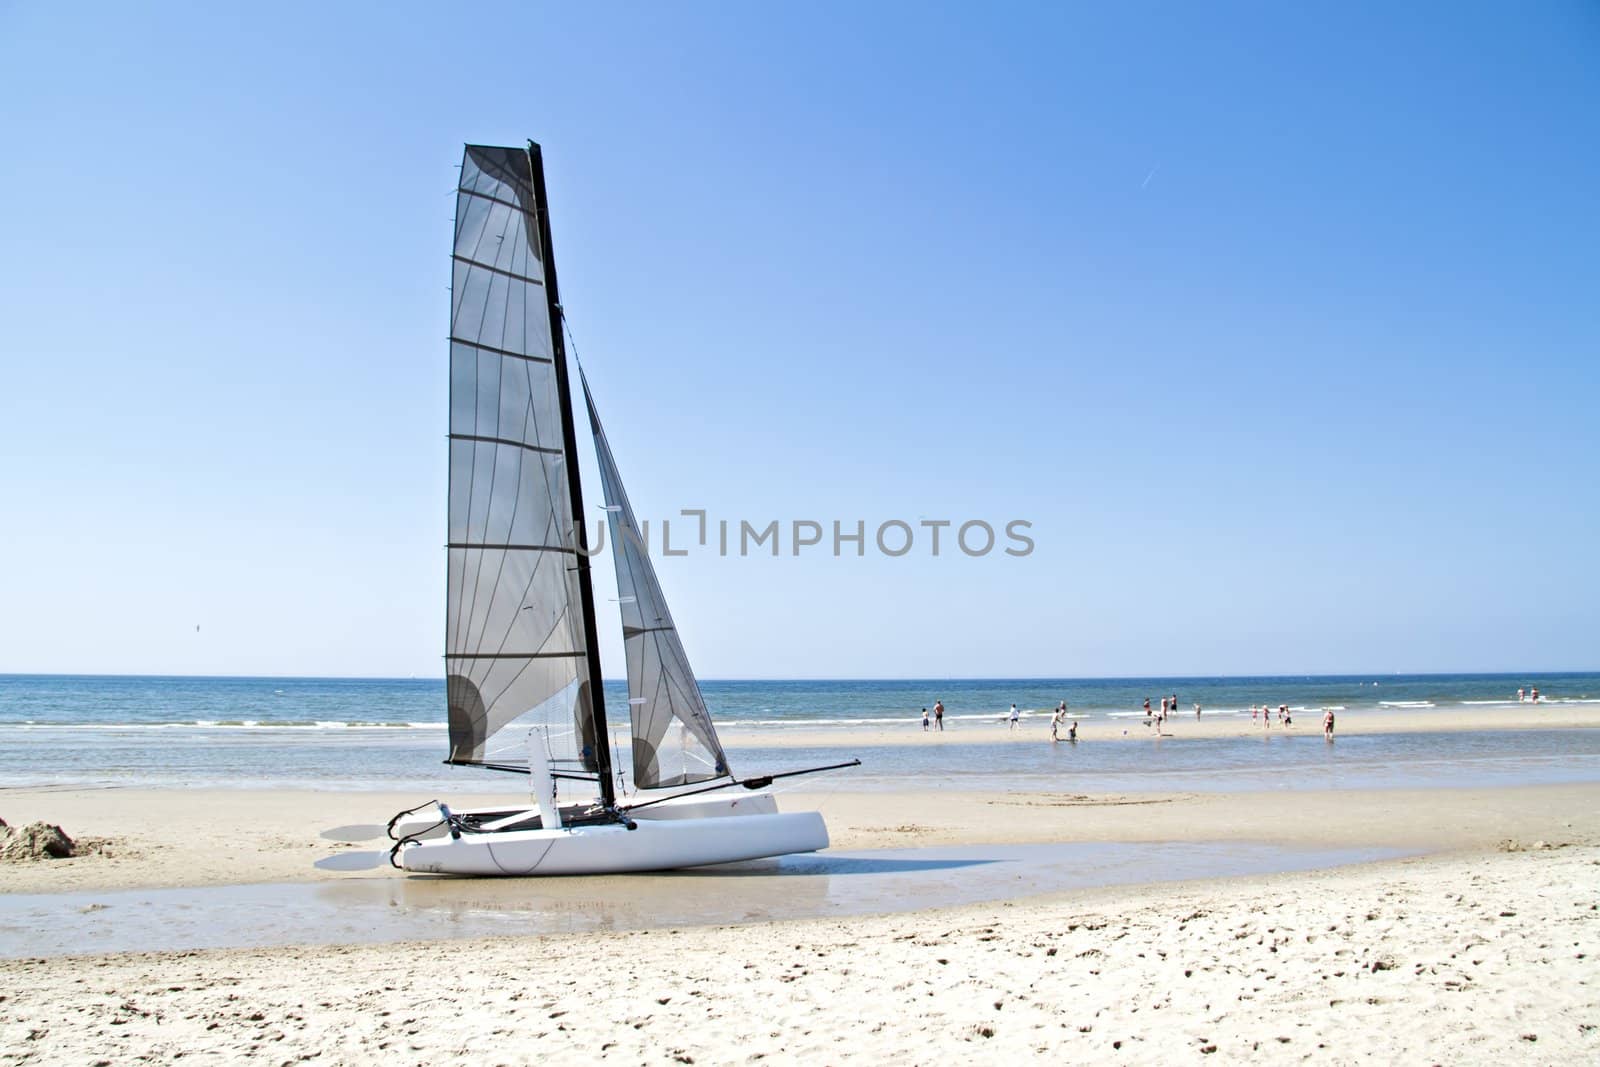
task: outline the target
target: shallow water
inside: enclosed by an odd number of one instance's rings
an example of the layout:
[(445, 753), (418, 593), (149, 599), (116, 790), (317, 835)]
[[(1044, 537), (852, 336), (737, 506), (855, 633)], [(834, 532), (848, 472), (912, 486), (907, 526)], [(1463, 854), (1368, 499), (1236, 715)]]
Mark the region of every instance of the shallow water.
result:
[(1042, 732), (1014, 742), (965, 746), (945, 740), (883, 747), (735, 749), (743, 766), (814, 766), (837, 761), (840, 754), (861, 758), (862, 768), (801, 780), (795, 788), (902, 789), (931, 786), (966, 790), (1071, 791), (1094, 793), (1161, 792), (1210, 792), (1523, 786), (1600, 780), (1600, 729), (1351, 734), (1328, 743), (1316, 729), (1219, 738), (1151, 737), (1142, 724), (1129, 728), (1137, 743), (1090, 741), (1052, 744)]
[[(904, 743), (890, 746), (850, 743), (826, 747), (765, 746), (749, 731), (729, 731), (725, 740), (731, 764), (744, 775), (826, 765), (860, 757), (862, 767), (787, 782), (797, 790), (957, 789), (1104, 792), (1210, 792), (1536, 785), (1600, 780), (1600, 729), (1349, 734), (1328, 745), (1314, 727), (1225, 738), (1154, 738), (1137, 722), (1129, 727), (1131, 742), (1097, 740), (1052, 744), (1037, 723), (1006, 743), (963, 744), (958, 731), (927, 739), (916, 729)], [(0, 747), (30, 754), (0, 771), (0, 787), (89, 786), (216, 788), (299, 788), (417, 792), (419, 796), (521, 791), (524, 778), (440, 764), (441, 735), (379, 729), (351, 729), (286, 736), (281, 731), (100, 731), (89, 747), (72, 731), (35, 727), (15, 736), (0, 726)]]
[[(1399, 709), (1424, 718), (1430, 710), (1490, 713), (1513, 702), (1518, 685), (1538, 685), (1552, 708), (1600, 703), (1600, 674), (1549, 675), (1072, 680), (705, 682), (705, 690), (736, 772), (754, 774), (863, 758), (862, 769), (793, 783), (803, 788), (922, 788), (934, 782), (972, 789), (1069, 789), (1092, 792), (1273, 790), (1291, 788), (1399, 788), (1470, 784), (1513, 785), (1600, 780), (1600, 730), (1345, 734), (1332, 747), (1321, 742), (1318, 711), (1301, 711), (1297, 737), (1276, 728), (1246, 737), (1154, 740), (1132, 709), (1147, 695), (1176, 692), (1183, 708), (1198, 700), (1212, 719), (1250, 701), (1338, 707), (1341, 725), (1384, 719)], [(517, 791), (522, 784), (512, 777), (444, 765), (443, 682), (432, 680), (0, 676), (0, 749), (13, 756), (0, 771), (0, 788), (63, 786), (306, 788), (448, 794)], [(1090, 722), (1114, 725), (1137, 744), (1049, 745), (1045, 715), (1025, 716), (1015, 744), (962, 745), (962, 733), (1015, 699), (1024, 709), (1051, 706), (1059, 696)], [(917, 713), (939, 695), (950, 709), (947, 734), (924, 739)], [(805, 749), (785, 745), (797, 732), (830, 734), (842, 743)], [(905, 744), (873, 747), (852, 740), (888, 729), (903, 731)], [(627, 708), (624, 688), (607, 683), (613, 709)], [(1181, 736), (1186, 713), (1168, 727)]]
[[(1294, 709), (1403, 707), (1424, 710), (1514, 704), (1517, 690), (1537, 687), (1547, 703), (1600, 703), (1600, 672), (1527, 674), (1180, 677), (1074, 679), (783, 680), (700, 680), (708, 706), (718, 724), (774, 728), (911, 723), (941, 698), (951, 722), (991, 721), (1014, 701), (1026, 716), (1047, 713), (1061, 699), (1089, 717), (1135, 713), (1144, 700), (1176, 694), (1183, 712), (1199, 702), (1209, 715), (1256, 705), (1288, 703)], [(0, 722), (90, 727), (183, 725), (214, 729), (337, 729), (367, 725), (434, 730), (443, 729), (445, 695), (443, 679), (410, 679), (14, 675), (0, 674)], [(615, 680), (605, 683), (605, 698), (616, 719), (626, 708), (626, 685)]]
[(1389, 848), (1308, 849), (1247, 842), (1091, 843), (975, 846), (820, 853), (658, 874), (576, 878), (473, 880), (391, 875), (328, 882), (0, 896), (0, 957), (23, 957), (302, 944), (384, 943), (393, 941), (537, 935), (745, 923), (788, 919), (902, 912), (1088, 888), (1313, 869), (1398, 857), (1407, 851)]

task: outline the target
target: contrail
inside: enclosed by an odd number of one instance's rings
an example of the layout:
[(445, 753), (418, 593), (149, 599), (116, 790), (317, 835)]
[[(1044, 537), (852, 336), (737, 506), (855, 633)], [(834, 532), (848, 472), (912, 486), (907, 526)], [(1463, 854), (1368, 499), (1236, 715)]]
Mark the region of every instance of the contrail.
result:
[(1147, 187), (1150, 182), (1159, 169), (1159, 164), (1152, 168), (1140, 186), (1141, 190)]

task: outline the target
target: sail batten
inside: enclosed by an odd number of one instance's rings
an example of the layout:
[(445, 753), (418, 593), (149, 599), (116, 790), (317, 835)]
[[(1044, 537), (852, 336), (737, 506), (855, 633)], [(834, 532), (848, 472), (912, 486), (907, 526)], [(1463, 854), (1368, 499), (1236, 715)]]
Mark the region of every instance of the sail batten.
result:
[(452, 343), (471, 347), (478, 350), (518, 359), (546, 363), (553, 363), (552, 358), (545, 356), (516, 352), (506, 349), (492, 346), (479, 342), (453, 336), (447, 339)]
[(594, 438), (610, 528), (627, 665), (633, 745), (634, 785), (645, 789), (705, 782), (729, 776), (726, 758), (678, 634), (624, 488), (585, 378), (583, 388)]
[(517, 281), (542, 287), (543, 283), (542, 279), (530, 276), (521, 275), (507, 269), (490, 264), (481, 262), (458, 255), (451, 257), (457, 262), (499, 274)]
[(579, 658), (584, 656), (584, 652), (546, 652), (515, 651), (511, 652), (469, 652), (447, 653), (447, 658), (469, 660), (496, 659), (530, 659), (553, 658)]
[(518, 729), (498, 743), (495, 736), (518, 719), (549, 726), (553, 756), (593, 768), (596, 760), (589, 683), (592, 673), (585, 633), (586, 602), (571, 567), (574, 520), (556, 350), (552, 334), (532, 156), (524, 148), (466, 147), (458, 190), (452, 269), (450, 348), (449, 472), (446, 664), (451, 762), (487, 763), (499, 752), (520, 754), (525, 735)]

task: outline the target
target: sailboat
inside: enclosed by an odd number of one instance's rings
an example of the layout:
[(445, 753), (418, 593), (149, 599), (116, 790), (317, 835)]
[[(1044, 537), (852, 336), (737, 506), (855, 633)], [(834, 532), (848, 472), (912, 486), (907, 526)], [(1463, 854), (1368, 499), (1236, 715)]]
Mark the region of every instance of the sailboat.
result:
[(767, 787), (774, 779), (821, 768), (741, 779), (733, 775), (658, 582), (581, 366), (579, 371), (605, 499), (627, 663), (633, 794), (620, 797), (606, 714), (569, 372), (540, 146), (522, 148), (466, 145), (457, 193), (450, 330), (449, 521), (445, 657), (450, 763), (528, 774), (532, 801), (522, 807), (458, 810), (440, 802), (397, 814), (390, 822), (391, 863), (407, 871), (459, 875), (570, 875), (673, 869), (816, 851), (829, 845), (826, 824), (818, 812), (781, 812)]

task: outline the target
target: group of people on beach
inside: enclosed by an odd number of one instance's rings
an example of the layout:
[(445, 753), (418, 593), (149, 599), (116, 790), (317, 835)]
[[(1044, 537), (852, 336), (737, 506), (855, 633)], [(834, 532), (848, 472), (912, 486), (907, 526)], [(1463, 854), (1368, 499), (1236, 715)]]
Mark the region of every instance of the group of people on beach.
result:
[[(1253, 722), (1257, 720), (1258, 714), (1264, 726), (1270, 729), (1272, 725), (1273, 708), (1263, 705), (1259, 706), (1251, 705), (1250, 709)], [(1331, 742), (1335, 727), (1335, 711), (1331, 708), (1325, 708), (1322, 722), (1324, 737)], [(1280, 704), (1276, 709), (1279, 725), (1283, 727), (1293, 727), (1292, 710), (1287, 704)]]
[[(1077, 743), (1077, 721), (1069, 716), (1067, 701), (1061, 700), (1053, 711), (1050, 722), (1051, 738), (1053, 743), (1061, 741), (1061, 728), (1064, 724), (1068, 726), (1066, 738), (1070, 743)], [(1017, 706), (1014, 702), (1010, 707), (1009, 728), (1014, 731), (1019, 725), (1020, 714)]]
[[(1267, 728), (1271, 728), (1273, 710), (1270, 706), (1264, 705), (1258, 706), (1252, 704), (1250, 708), (1252, 723), (1256, 721), (1259, 713), (1260, 719)], [(1279, 724), (1283, 726), (1292, 726), (1292, 714), (1287, 704), (1280, 704), (1276, 710)]]
[[(1054, 710), (1051, 720), (1051, 737), (1053, 742), (1061, 740), (1060, 730), (1063, 725), (1068, 725), (1066, 739), (1074, 744), (1077, 739), (1077, 724), (1075, 720), (1071, 720), (1067, 708), (1067, 702), (1063, 699)], [(944, 730), (944, 707), (941, 700), (936, 698), (931, 719), (928, 707), (922, 707), (922, 728), (924, 732)], [(1008, 716), (1002, 716), (1002, 721), (1008, 721), (1010, 730), (1016, 730), (1020, 723), (1021, 713), (1017, 705), (1012, 702)]]
[[(1143, 705), (1146, 727), (1153, 725), (1159, 729), (1166, 721), (1169, 715), (1176, 713), (1178, 702), (1176, 694), (1161, 697), (1159, 712), (1152, 712), (1152, 706), (1149, 697), (1145, 698)], [(1194, 706), (1195, 716), (1197, 720), (1201, 718), (1201, 707), (1197, 702)]]
[[(1053, 711), (1050, 722), (1051, 741), (1056, 742), (1062, 740), (1061, 727), (1067, 725), (1066, 740), (1073, 743), (1077, 741), (1077, 721), (1069, 715), (1067, 701), (1061, 700)], [(1176, 712), (1178, 701), (1176, 694), (1160, 697), (1159, 711), (1153, 711), (1151, 701), (1147, 696), (1143, 703), (1145, 727), (1155, 726), (1158, 734), (1170, 715)], [(927, 706), (922, 709), (922, 727), (925, 733), (931, 730), (944, 731), (944, 707), (941, 700), (936, 699), (931, 720)], [(1266, 705), (1250, 705), (1252, 722), (1260, 720), (1266, 728), (1271, 728), (1274, 709)], [(1324, 709), (1323, 732), (1326, 739), (1332, 741), (1335, 727), (1335, 714), (1332, 708)], [(1288, 704), (1280, 704), (1276, 709), (1279, 725), (1284, 728), (1293, 727), (1292, 712)], [(1019, 727), (1021, 714), (1016, 703), (1011, 703), (1008, 715), (1002, 716), (1001, 721), (1008, 721), (1010, 731)], [(1197, 721), (1202, 718), (1202, 706), (1196, 702), (1192, 707)], [(1518, 690), (1518, 699), (1523, 700), (1523, 690)], [(1537, 689), (1533, 689), (1533, 700), (1537, 701)]]
[[(1146, 727), (1155, 726), (1158, 733), (1170, 715), (1175, 713), (1177, 708), (1177, 696), (1161, 697), (1159, 711), (1152, 711), (1151, 699), (1145, 698), (1143, 705)], [(1273, 710), (1269, 705), (1252, 705), (1250, 707), (1252, 722), (1261, 721), (1266, 728), (1272, 727)], [(1276, 709), (1278, 722), (1281, 727), (1293, 727), (1292, 711), (1287, 704), (1280, 704)], [(1336, 718), (1332, 709), (1325, 709), (1323, 720), (1323, 730), (1325, 738), (1332, 740)], [(1196, 702), (1193, 706), (1196, 721), (1202, 717), (1202, 706)]]
[(1538, 687), (1532, 687), (1530, 691), (1526, 691), (1520, 687), (1517, 691), (1517, 698), (1519, 703), (1526, 702), (1537, 704), (1540, 699)]
[(1060, 729), (1064, 722), (1068, 727), (1066, 738), (1069, 742), (1075, 744), (1077, 740), (1077, 721), (1069, 716), (1067, 702), (1063, 699), (1053, 711), (1051, 722), (1051, 738), (1053, 743), (1061, 741)]

